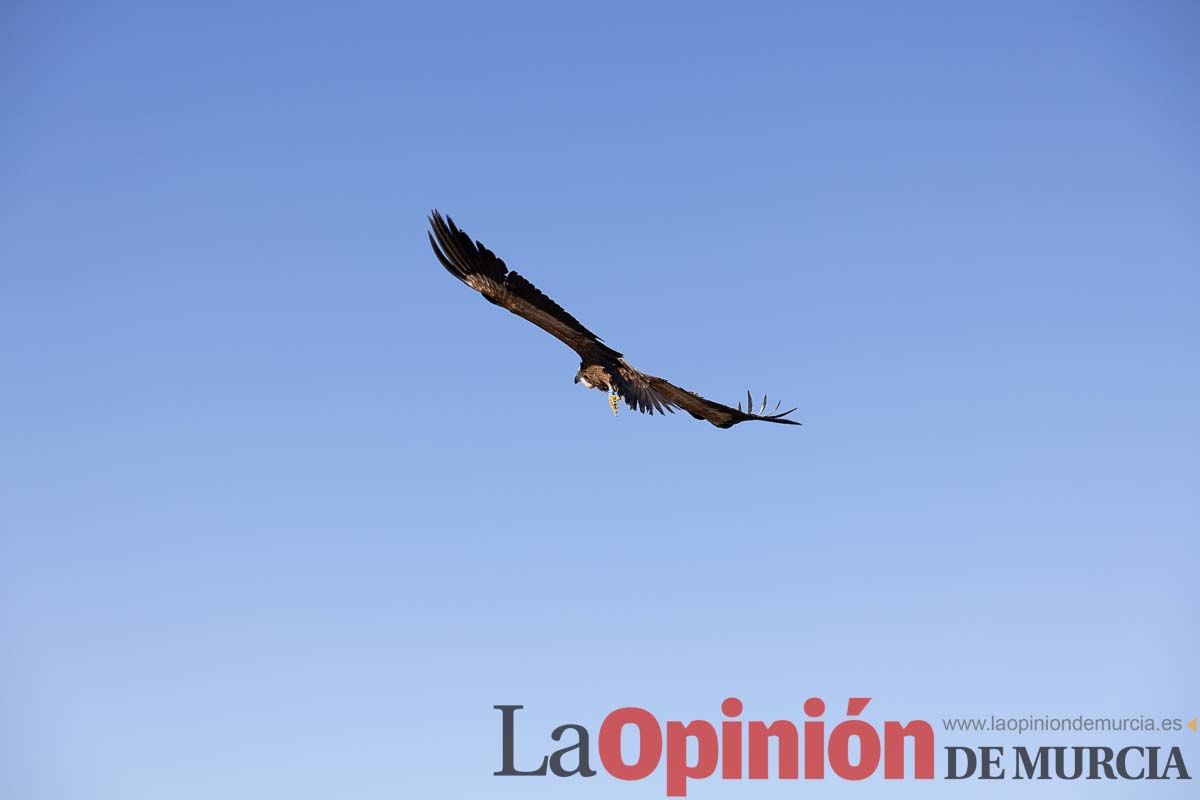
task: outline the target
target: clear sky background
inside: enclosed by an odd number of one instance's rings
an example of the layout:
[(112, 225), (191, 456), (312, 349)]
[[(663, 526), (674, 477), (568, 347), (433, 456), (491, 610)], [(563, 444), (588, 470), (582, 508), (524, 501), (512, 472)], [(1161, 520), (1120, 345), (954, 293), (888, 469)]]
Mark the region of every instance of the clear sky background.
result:
[[(32, 799), (663, 797), (662, 774), (641, 783), (499, 779), (499, 703), (524, 703), (521, 757), (542, 752), (550, 728), (637, 703), (668, 719), (717, 718), (722, 697), (740, 695), (749, 719), (799, 718), (804, 697), (824, 696), (835, 722), (848, 695), (872, 696), (871, 720), (993, 714), (1196, 715), (1200, 562), (1200, 302), (1200, 14), (1193, 3), (797, 4), (571, 4), (17, 3), (0, 14), (0, 753), (0, 796)], [(425, 213), (444, 210), (642, 368), (730, 404), (749, 388), (798, 406), (803, 428), (747, 424), (724, 432), (685, 417), (611, 416), (603, 395), (571, 385), (578, 359), (550, 336), (485, 303), (439, 268), (425, 241)], [(887, 785), (893, 796), (992, 794), (1191, 797), (1191, 784), (995, 786)], [(693, 797), (861, 796), (870, 786), (696, 783)], [(1200, 773), (1200, 737), (1187, 731), (1142, 742), (1180, 745)]]

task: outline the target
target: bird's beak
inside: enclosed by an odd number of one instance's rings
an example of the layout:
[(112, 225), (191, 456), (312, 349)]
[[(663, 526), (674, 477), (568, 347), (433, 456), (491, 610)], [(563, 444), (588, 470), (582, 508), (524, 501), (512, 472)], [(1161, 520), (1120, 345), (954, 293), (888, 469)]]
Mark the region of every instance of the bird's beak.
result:
[(578, 384), (580, 379), (579, 379), (578, 375), (576, 375), (573, 380), (574, 385), (575, 384)]

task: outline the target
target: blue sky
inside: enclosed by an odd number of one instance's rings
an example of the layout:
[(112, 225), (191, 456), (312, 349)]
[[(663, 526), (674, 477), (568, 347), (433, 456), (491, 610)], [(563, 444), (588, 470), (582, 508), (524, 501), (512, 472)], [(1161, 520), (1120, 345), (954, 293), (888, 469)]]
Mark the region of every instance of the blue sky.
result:
[[(873, 696), (873, 720), (997, 714), (1196, 715), (1200, 300), (1198, 12), (1188, 3), (829, 4), (206, 4), (189, 9), (137, 2), (9, 6), (0, 20), (0, 365), (0, 646), (0, 794), (30, 798), (663, 796), (662, 776), (640, 783), (499, 780), (499, 702), (527, 705), (521, 753), (536, 753), (554, 724), (598, 724), (611, 708), (639, 703), (665, 719), (717, 718), (722, 697), (740, 695), (748, 718), (799, 717), (804, 697)], [(727, 403), (751, 388), (798, 406), (803, 428), (747, 424), (725, 432), (686, 418), (611, 417), (603, 396), (572, 385), (575, 354), (451, 280), (428, 252), (423, 217), (437, 206), (644, 369)], [(729, 786), (710, 780), (689, 796), (851, 794), (854, 784)], [(888, 794), (961, 796), (979, 785), (887, 786)], [(1129, 786), (1102, 784), (1088, 795), (1126, 797)], [(1160, 784), (1155, 795), (1184, 796), (1187, 784)]]

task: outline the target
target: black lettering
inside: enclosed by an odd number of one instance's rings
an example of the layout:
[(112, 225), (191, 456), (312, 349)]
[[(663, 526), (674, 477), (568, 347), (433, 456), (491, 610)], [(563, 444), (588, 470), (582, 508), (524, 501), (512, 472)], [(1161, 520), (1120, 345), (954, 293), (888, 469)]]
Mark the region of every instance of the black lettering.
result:
[[(577, 734), (576, 744), (555, 751), (550, 758), (550, 769), (553, 774), (559, 777), (567, 777), (578, 774), (584, 777), (592, 777), (597, 773), (589, 767), (589, 738), (587, 730), (583, 726), (575, 724), (564, 724), (554, 729), (551, 735), (555, 741), (559, 741), (565, 732), (572, 730)], [(573, 751), (577, 751), (577, 767), (572, 770), (566, 770), (562, 765), (563, 756)]]
[(495, 705), (494, 709), (500, 710), (502, 714), (502, 752), (503, 766), (501, 770), (492, 774), (496, 776), (546, 776), (548, 759), (544, 756), (540, 767), (531, 771), (520, 771), (516, 769), (515, 764), (514, 748), (515, 710), (524, 709), (524, 705)]

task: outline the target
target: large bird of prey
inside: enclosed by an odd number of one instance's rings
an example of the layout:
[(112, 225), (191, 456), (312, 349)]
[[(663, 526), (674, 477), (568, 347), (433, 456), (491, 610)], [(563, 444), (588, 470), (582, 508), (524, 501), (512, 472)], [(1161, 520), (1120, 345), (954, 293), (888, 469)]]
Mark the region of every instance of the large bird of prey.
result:
[(629, 408), (648, 414), (672, 412), (678, 408), (719, 428), (728, 428), (745, 421), (761, 421), (793, 425), (801, 424), (784, 418), (795, 409), (778, 413), (779, 403), (768, 414), (766, 396), (756, 413), (749, 391), (745, 411), (714, 402), (676, 386), (664, 379), (641, 372), (627, 363), (622, 356), (518, 273), (507, 268), (504, 262), (480, 242), (474, 241), (449, 218), (443, 218), (435, 209), (429, 219), (431, 229), (429, 239), (437, 258), (450, 274), (481, 294), (487, 301), (502, 307), (536, 325), (560, 340), (579, 354), (582, 361), (574, 379), (588, 388), (608, 392), (611, 410), (616, 414), (619, 400), (623, 399)]

